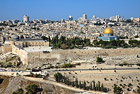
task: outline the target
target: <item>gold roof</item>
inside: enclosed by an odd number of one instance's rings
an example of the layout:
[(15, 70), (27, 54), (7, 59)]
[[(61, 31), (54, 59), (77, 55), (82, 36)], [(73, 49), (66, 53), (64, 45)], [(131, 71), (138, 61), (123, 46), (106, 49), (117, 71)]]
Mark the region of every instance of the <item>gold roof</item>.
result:
[(113, 34), (113, 30), (112, 29), (108, 27), (108, 29), (107, 27), (104, 31), (104, 34)]

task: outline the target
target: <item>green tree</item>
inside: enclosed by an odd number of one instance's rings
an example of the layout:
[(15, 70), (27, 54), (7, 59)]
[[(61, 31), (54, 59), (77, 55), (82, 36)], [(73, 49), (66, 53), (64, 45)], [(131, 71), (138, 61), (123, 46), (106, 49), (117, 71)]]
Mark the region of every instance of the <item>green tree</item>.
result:
[(84, 81), (83, 85), (83, 89), (86, 90), (86, 82)]
[(80, 87), (79, 86), (78, 83), (78, 79), (76, 77), (75, 84), (76, 88)]
[(58, 72), (59, 73), (55, 73), (54, 76), (54, 77), (57, 82), (61, 82), (61, 81), (63, 77), (63, 75), (62, 74)]
[(12, 93), (15, 94), (24, 94), (24, 90), (21, 88), (20, 88), (14, 92)]
[(90, 84), (89, 89), (92, 90), (93, 89), (92, 84), (92, 82), (90, 82)]
[(66, 41), (66, 37), (65, 36), (61, 36), (60, 38), (60, 42), (63, 43), (67, 42)]
[(115, 84), (114, 85), (114, 89), (113, 87), (114, 91), (113, 89), (114, 93), (115, 94), (122, 94), (123, 92), (122, 88), (118, 86)]
[(93, 80), (93, 90), (96, 90), (95, 80), (94, 82)]
[(102, 83), (101, 87), (101, 91), (104, 91), (104, 87)]
[(96, 63), (97, 62), (99, 63), (104, 61), (103, 60), (101, 57), (97, 57)]
[(80, 80), (79, 82), (79, 84), (80, 90), (82, 88), (82, 84)]
[(51, 43), (53, 44), (57, 44), (59, 40), (58, 37), (58, 35), (57, 35), (52, 39)]
[(138, 94), (140, 94), (140, 88), (138, 88), (137, 91)]
[(45, 40), (48, 41), (48, 38), (45, 36), (40, 37), (45, 41)]
[(37, 93), (42, 91), (42, 89), (38, 87), (38, 86), (34, 84), (32, 84), (28, 85), (25, 89), (27, 90), (26, 94), (37, 94)]

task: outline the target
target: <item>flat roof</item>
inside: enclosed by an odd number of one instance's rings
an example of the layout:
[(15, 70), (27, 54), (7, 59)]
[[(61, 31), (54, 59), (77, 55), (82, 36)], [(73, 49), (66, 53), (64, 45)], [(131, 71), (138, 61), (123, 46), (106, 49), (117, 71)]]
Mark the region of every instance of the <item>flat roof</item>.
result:
[(17, 39), (19, 40), (15, 40), (18, 41), (45, 41), (41, 39)]

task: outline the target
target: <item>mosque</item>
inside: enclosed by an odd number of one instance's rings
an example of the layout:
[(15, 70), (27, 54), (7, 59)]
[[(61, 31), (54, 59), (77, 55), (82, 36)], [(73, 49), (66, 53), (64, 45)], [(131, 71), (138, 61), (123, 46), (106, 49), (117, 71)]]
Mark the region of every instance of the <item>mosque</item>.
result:
[(98, 40), (109, 41), (114, 40), (118, 40), (118, 37), (114, 36), (113, 33), (114, 33), (112, 29), (108, 27), (104, 30), (104, 36), (100, 37), (98, 37)]

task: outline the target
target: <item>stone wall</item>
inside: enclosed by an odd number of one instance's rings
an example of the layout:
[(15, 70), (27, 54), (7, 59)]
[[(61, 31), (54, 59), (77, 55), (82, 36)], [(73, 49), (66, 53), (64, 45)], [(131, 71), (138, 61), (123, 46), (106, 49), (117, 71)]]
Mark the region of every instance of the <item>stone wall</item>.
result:
[(32, 65), (36, 66), (34, 65), (39, 65), (51, 63), (55, 63), (60, 59), (60, 55), (58, 54), (47, 53), (39, 52), (28, 52), (28, 64)]
[(80, 55), (78, 56), (82, 55), (81, 56), (85, 55), (90, 56), (90, 55), (103, 56), (114, 56), (123, 55), (127, 55), (140, 54), (140, 48), (128, 48), (124, 49), (123, 48), (119, 49), (101, 49), (95, 50), (97, 49), (92, 50), (94, 49), (90, 50), (84, 49), (80, 49), (66, 50), (55, 50), (50, 53), (54, 53), (61, 54), (63, 56), (71, 56)]
[(12, 45), (12, 53), (13, 53), (19, 56), (23, 64), (28, 64), (28, 53), (24, 50), (19, 48), (14, 45)]

